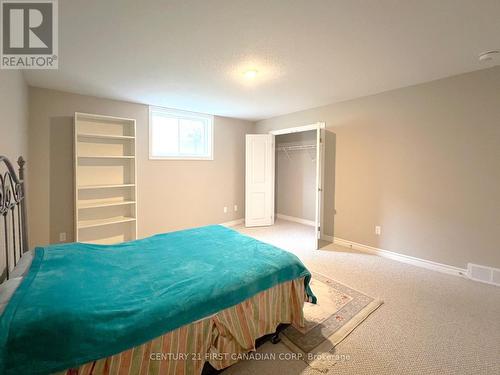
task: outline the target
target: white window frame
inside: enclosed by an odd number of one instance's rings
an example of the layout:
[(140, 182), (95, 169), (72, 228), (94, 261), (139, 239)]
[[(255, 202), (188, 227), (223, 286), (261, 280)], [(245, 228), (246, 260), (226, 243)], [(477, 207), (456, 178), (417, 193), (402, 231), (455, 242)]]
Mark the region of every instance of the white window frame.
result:
[[(214, 116), (212, 115), (186, 111), (153, 106), (149, 106), (149, 159), (152, 160), (214, 160)], [(208, 151), (208, 156), (185, 155), (165, 156), (155, 156), (152, 152), (152, 135), (153, 137), (152, 121), (153, 113), (162, 113), (166, 115), (180, 119), (201, 120), (205, 121), (207, 123)]]

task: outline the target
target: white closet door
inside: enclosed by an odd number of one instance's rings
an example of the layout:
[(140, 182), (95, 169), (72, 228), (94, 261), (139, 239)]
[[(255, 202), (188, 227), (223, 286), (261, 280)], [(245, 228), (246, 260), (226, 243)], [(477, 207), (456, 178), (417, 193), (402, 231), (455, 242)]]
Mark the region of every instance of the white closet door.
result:
[(249, 134), (246, 137), (246, 183), (245, 206), (245, 226), (249, 227), (256, 226), (268, 226), (274, 224), (274, 186), (275, 164), (275, 158), (274, 135), (268, 134), (261, 134), (257, 135)]

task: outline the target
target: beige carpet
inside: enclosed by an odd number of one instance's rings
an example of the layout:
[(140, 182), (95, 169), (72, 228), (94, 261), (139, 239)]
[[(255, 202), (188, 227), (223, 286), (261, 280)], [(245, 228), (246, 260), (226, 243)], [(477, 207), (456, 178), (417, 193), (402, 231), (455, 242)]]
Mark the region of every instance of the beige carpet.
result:
[[(275, 226), (262, 228), (235, 227), (244, 233), (294, 252), (310, 270), (321, 273), (355, 289), (383, 300), (384, 304), (336, 347), (337, 361), (328, 374), (437, 374), (441, 375), (472, 374), (500, 374), (500, 288), (424, 269), (333, 245), (326, 250), (316, 251), (312, 248), (313, 232), (311, 227), (279, 220)], [(224, 375), (237, 374), (281, 375), (310, 374), (306, 364), (300, 360), (277, 361), (270, 360), (241, 362), (224, 371)], [(276, 358), (289, 358), (290, 351), (282, 343), (275, 345), (266, 342), (258, 351), (275, 353)]]

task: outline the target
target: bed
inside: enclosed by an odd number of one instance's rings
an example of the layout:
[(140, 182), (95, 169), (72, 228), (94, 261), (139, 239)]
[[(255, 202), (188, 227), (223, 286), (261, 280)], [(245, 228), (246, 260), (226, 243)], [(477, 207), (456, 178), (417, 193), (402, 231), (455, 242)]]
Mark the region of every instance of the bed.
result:
[(255, 349), (256, 339), (274, 332), (279, 324), (304, 325), (302, 308), (305, 301), (316, 302), (309, 285), (311, 275), (297, 257), (285, 251), (243, 235), (226, 227), (214, 225), (168, 233), (114, 245), (99, 245), (76, 243), (52, 245), (28, 251), (23, 173), (24, 161), (19, 159), (20, 172), (18, 177), (8, 159), (2, 158), (7, 170), (1, 180), (0, 205), (4, 223), (5, 270), (2, 277), (3, 309), (0, 316), (0, 374), (201, 374), (206, 363), (219, 370), (236, 363), (246, 353)]

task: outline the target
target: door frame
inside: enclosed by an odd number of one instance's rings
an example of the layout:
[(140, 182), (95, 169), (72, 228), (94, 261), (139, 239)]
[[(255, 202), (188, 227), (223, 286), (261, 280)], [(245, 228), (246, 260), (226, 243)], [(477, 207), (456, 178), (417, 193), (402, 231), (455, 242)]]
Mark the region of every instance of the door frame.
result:
[(325, 129), (326, 125), (325, 122), (316, 122), (316, 123), (300, 126), (288, 128), (273, 130), (269, 131), (269, 134), (276, 135), (274, 136), (294, 133), (308, 131), (312, 130)]
[(326, 126), (325, 122), (316, 122), (316, 123), (288, 128), (268, 131), (269, 133), (275, 136), (302, 132), (316, 130), (317, 145), (316, 154), (316, 201), (315, 226), (317, 241), (317, 248), (319, 248), (319, 241), (323, 236), (323, 229), (321, 224), (324, 223), (324, 214), (322, 208), (323, 181), (324, 177), (324, 152), (323, 148), (324, 130)]

